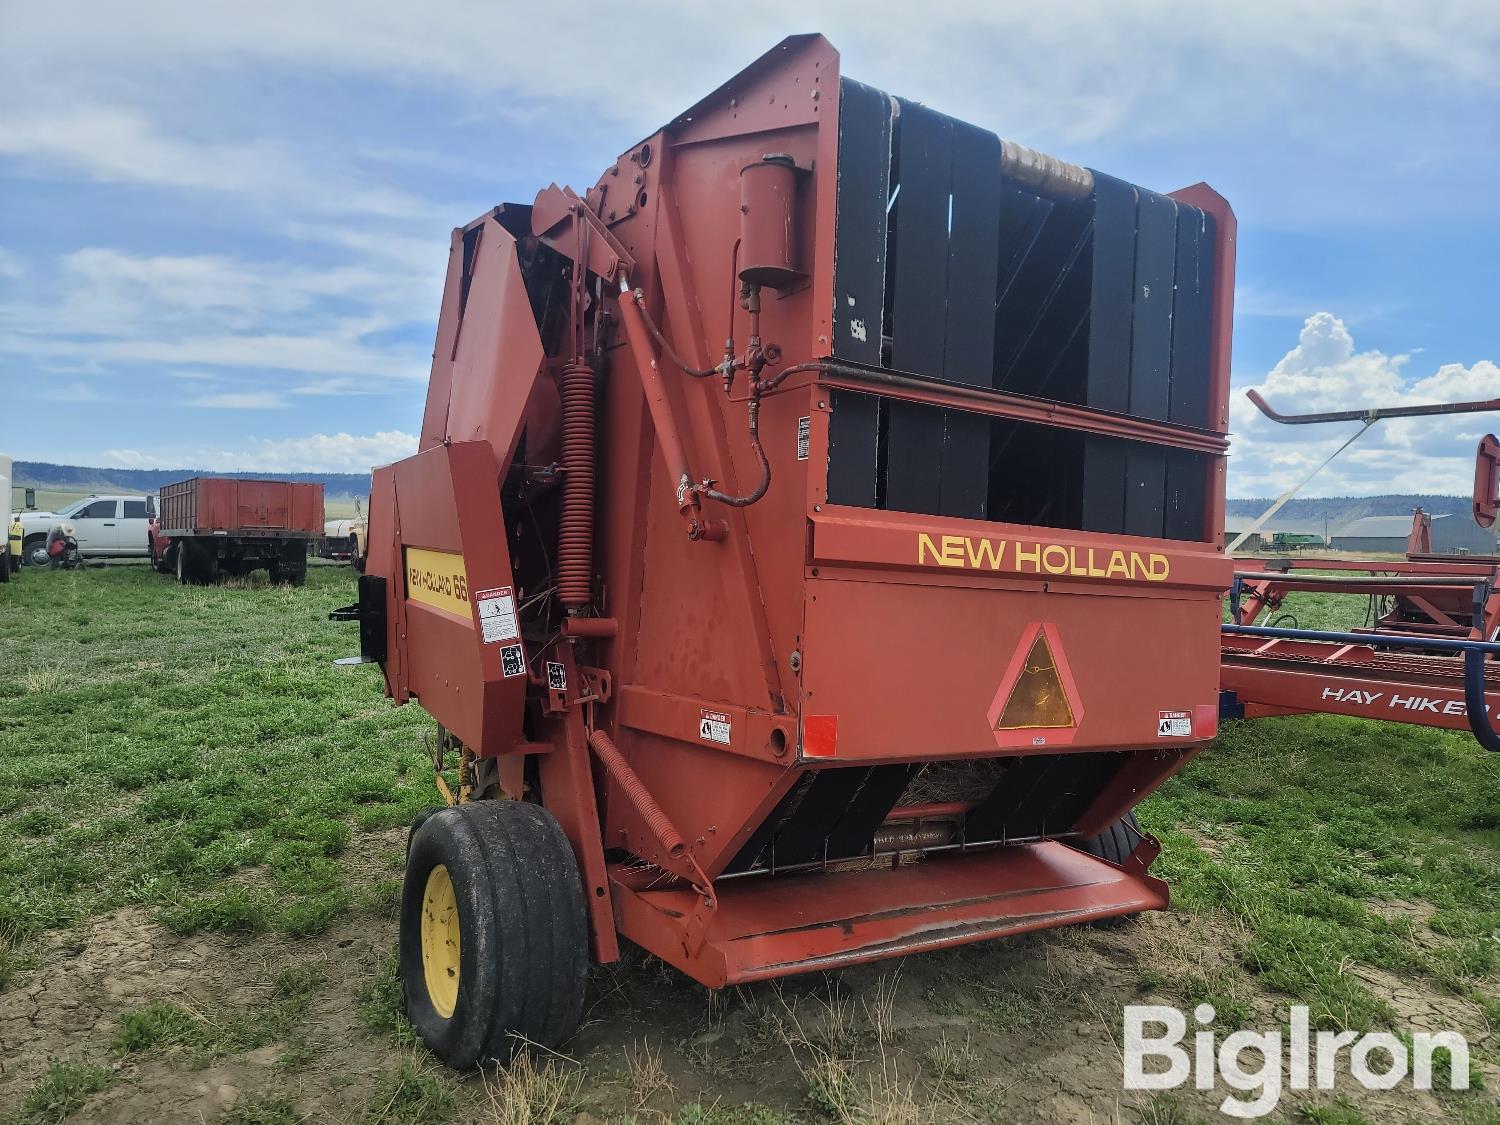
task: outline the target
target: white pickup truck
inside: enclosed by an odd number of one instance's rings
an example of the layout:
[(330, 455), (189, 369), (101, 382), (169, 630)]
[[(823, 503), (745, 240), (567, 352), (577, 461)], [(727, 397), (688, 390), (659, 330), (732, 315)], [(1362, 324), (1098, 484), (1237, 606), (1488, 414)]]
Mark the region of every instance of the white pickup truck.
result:
[(152, 507), (149, 497), (138, 495), (91, 495), (63, 507), (56, 512), (22, 511), (16, 513), (23, 527), (23, 561), (30, 565), (47, 565), (46, 540), (48, 531), (60, 521), (71, 524), (83, 556), (146, 557), (150, 554), (148, 524)]

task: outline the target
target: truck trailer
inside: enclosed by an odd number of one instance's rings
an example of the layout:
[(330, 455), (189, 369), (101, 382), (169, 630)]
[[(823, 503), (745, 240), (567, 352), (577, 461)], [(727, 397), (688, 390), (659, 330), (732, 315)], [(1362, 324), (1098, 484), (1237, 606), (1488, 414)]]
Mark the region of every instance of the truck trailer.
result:
[(837, 51), (817, 35), (790, 38), (609, 165), (591, 188), (543, 187), (529, 204), (503, 203), (454, 231), (418, 453), (374, 472), (367, 565), (356, 603), (334, 616), (360, 622), (361, 661), (379, 663), (392, 700), (419, 703), (439, 723), (434, 765), (449, 806), (418, 819), (410, 839), (400, 918), (400, 969), (408, 1014), (424, 1043), (455, 1067), (506, 1057), (524, 1041), (556, 1047), (579, 1025), (587, 962), (613, 962), (627, 939), (708, 986), (735, 985), (1166, 907), (1168, 888), (1147, 871), (1158, 850), (1131, 810), (1216, 735), (1221, 605), (1233, 568), (1221, 549), (1236, 219), (1223, 198), (1201, 183), (1164, 195), (1044, 154), (843, 75)]
[(160, 488), (157, 518), (151, 530), (151, 557), (158, 570), (174, 574), (182, 584), (213, 584), (222, 576), (241, 577), (264, 567), (272, 582), (301, 586), (305, 580), (309, 543), (322, 535), (324, 523), (323, 485), (262, 479), (195, 477)]

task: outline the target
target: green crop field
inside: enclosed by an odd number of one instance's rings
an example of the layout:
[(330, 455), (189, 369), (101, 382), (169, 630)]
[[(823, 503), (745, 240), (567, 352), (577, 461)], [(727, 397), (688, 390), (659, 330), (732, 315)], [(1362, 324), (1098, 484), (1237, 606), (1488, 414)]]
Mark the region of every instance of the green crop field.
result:
[[(331, 665), (356, 647), (355, 629), (326, 619), (355, 592), (348, 568), (314, 566), (302, 590), (247, 583), (185, 589), (137, 565), (68, 572), (30, 572), (0, 590), (0, 1122), (88, 1120), (637, 1122), (1214, 1121), (1219, 1093), (1126, 1094), (1120, 1090), (1120, 1008), (1127, 1003), (1213, 1004), (1220, 1029), (1273, 1027), (1301, 1002), (1321, 1029), (1460, 1029), (1473, 1047), (1468, 1092), (1287, 1091), (1274, 1119), (1342, 1123), (1408, 1120), (1500, 1121), (1500, 756), (1486, 756), (1468, 736), (1323, 716), (1237, 723), (1139, 810), (1142, 824), (1165, 844), (1155, 871), (1174, 885), (1174, 908), (1116, 928), (1059, 931), (713, 995), (639, 952), (593, 972), (586, 1026), (566, 1055), (525, 1059), (505, 1072), (459, 1077), (437, 1068), (404, 1026), (392, 972), (405, 824), (436, 797), (426, 756), (433, 725), (417, 707), (391, 708), (373, 668)], [(1303, 627), (1357, 624), (1366, 602), (1302, 594), (1287, 605)]]

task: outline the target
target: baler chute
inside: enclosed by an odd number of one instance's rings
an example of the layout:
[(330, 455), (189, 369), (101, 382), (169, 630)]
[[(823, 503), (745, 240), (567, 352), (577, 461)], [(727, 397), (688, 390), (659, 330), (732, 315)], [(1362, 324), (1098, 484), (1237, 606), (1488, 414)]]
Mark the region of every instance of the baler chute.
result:
[(1235, 219), (1204, 184), (1163, 196), (1022, 148), (975, 127), (841, 77), (834, 49), (814, 35), (790, 39), (620, 159), (583, 195), (551, 185), (529, 206), (505, 205), (455, 232), (419, 454), (376, 471), (358, 618), (393, 699), (421, 701), (458, 757), (454, 801), (415, 831), (404, 897), (403, 978), (417, 1031), (455, 1065), (504, 1054), (517, 1034), (550, 1045), (577, 1021), (584, 932), (595, 961), (615, 959), (621, 934), (711, 986), (749, 981), (1164, 907), (1166, 887), (1145, 872), (1157, 847), (1134, 826), (1131, 808), (1210, 740), (1217, 724), (1217, 627), (1230, 568), (1217, 544), (1222, 508)]

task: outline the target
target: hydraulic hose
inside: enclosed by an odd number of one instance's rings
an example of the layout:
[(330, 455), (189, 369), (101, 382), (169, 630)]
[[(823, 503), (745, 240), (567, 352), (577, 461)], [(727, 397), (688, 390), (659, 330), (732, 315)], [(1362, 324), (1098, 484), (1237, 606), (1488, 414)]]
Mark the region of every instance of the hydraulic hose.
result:
[(646, 311), (643, 295), (637, 291), (630, 294), (630, 298), (640, 311), (641, 319), (648, 331), (664, 354), (685, 373), (696, 378), (704, 378), (723, 373), (721, 368), (698, 369), (687, 364), (674, 350)]
[(1471, 648), (1465, 653), (1464, 664), (1465, 698), (1466, 713), (1472, 734), (1482, 747), (1491, 752), (1500, 752), (1500, 732), (1496, 731), (1488, 711), (1485, 689), (1485, 653), (1477, 648)]
[(705, 496), (732, 507), (747, 507), (759, 501), (768, 491), (771, 481), (771, 468), (758, 433), (759, 396), (753, 393), (747, 404), (750, 445), (761, 466), (761, 480), (755, 489), (742, 496), (733, 496), (710, 487), (703, 490)]

